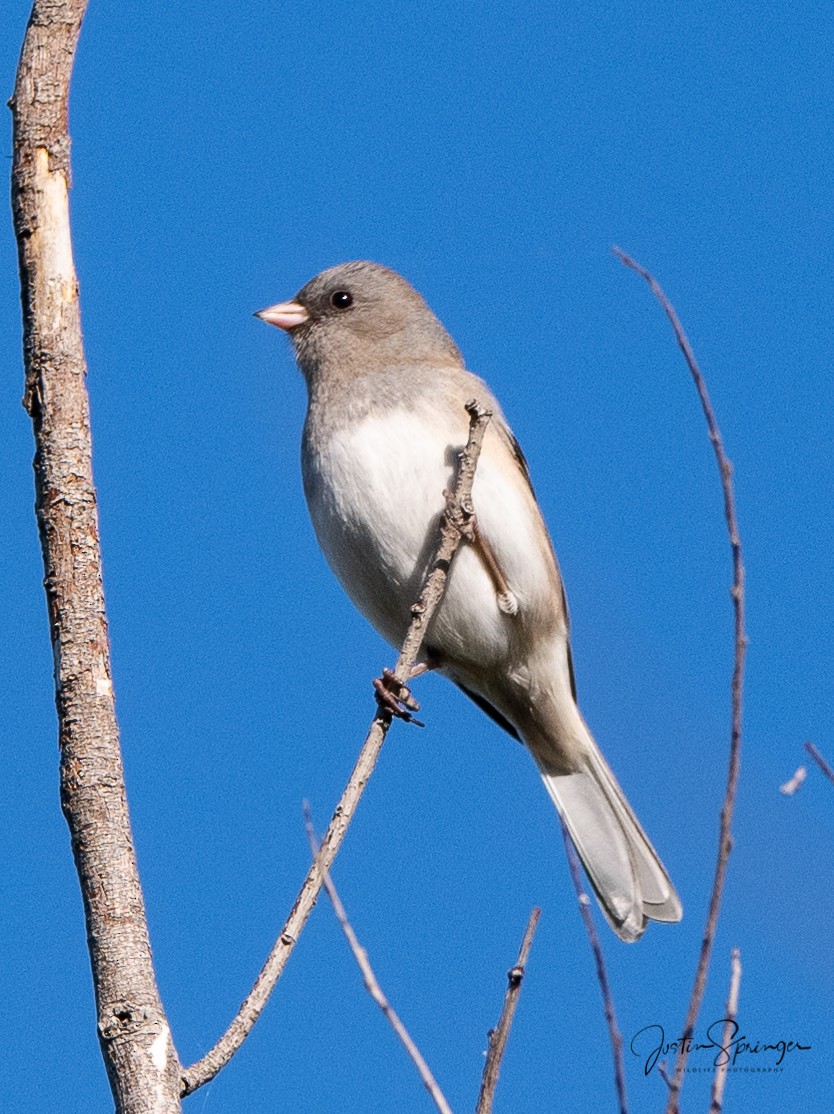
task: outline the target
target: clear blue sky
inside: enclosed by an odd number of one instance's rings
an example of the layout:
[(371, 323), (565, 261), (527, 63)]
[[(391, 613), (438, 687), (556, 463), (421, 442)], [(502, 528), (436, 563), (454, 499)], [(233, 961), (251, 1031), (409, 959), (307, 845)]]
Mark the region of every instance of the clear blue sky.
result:
[[(526, 452), (568, 584), (580, 700), (586, 716), (677, 883), (687, 912), (680, 927), (655, 926), (631, 948), (600, 927), (624, 1037), (652, 1023), (680, 1031), (711, 883), (729, 736), (731, 570), (716, 472), (694, 391), (665, 320), (642, 283), (608, 253), (616, 242), (652, 269), (678, 307), (707, 377), (735, 471), (747, 568), (750, 644), (743, 765), (734, 851), (702, 1023), (722, 1015), (731, 946), (742, 947), (741, 1027), (751, 1040), (800, 1039), (813, 1050), (788, 1057), (782, 1074), (737, 1073), (728, 1080), (727, 1110), (759, 1114), (830, 1106), (834, 788), (814, 771), (793, 800), (776, 791), (801, 761), (806, 737), (833, 756), (832, 194), (831, 5), (547, 4), (436, 5), (183, 3), (146, 9), (93, 3), (84, 29), (72, 97), (74, 234), (87, 348), (108, 607), (129, 794), (160, 984), (182, 1059), (196, 1060), (223, 1031), (281, 926), (308, 863), (300, 804), (306, 796), (324, 826), (373, 714), (370, 680), (393, 655), (350, 607), (316, 548), (303, 500), (297, 459), (305, 392), (285, 340), (250, 314), (290, 294), (325, 265), (364, 256), (398, 268), (420, 289), (500, 398)], [(593, 967), (568, 880), (556, 817), (527, 755), (439, 678), (418, 683), (428, 729), (394, 727), (334, 874), (383, 984), (458, 1112), (474, 1108), (484, 1046), (531, 905), (544, 909), (495, 1105), (504, 1114), (614, 1110), (609, 1051)], [(0, 440), (4, 496), (2, 702), (3, 1011), (0, 1092), (4, 1109), (108, 1110), (109, 1094), (97, 1046), (81, 906), (59, 803), (51, 666), (33, 504), (31, 430), (23, 410), (15, 252), (8, 221), (0, 233), (5, 295), (0, 305), (3, 364)], [(410, 1064), (365, 992), (328, 906), (321, 903), (251, 1041), (211, 1087), (185, 1104), (194, 1113), (431, 1110)], [(8, 95), (28, 5), (12, 0), (0, 12), (0, 58)], [(666, 1088), (627, 1054), (632, 1111), (660, 1110)], [(706, 1110), (709, 1075), (688, 1078), (684, 1109)]]

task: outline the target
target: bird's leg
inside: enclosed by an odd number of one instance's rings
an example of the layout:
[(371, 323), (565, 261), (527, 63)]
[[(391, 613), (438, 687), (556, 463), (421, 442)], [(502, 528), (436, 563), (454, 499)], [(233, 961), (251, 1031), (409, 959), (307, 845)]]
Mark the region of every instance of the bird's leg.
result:
[(490, 544), (481, 532), (478, 525), (477, 518), (473, 516), (469, 524), (471, 532), (471, 543), (491, 577), (496, 593), (497, 601), (500, 611), (510, 615), (515, 615), (518, 610), (518, 602), (517, 598), (510, 588)]
[(481, 532), (476, 518), (471, 519), (472, 536), (472, 544), (480, 557), (491, 577), (495, 588), (499, 609), (508, 614), (515, 615), (518, 610), (518, 600), (510, 588), (492, 549), (487, 540)]
[[(510, 588), (491, 546), (480, 530), (474, 509), (471, 504), (462, 508), (462, 514), (451, 514), (452, 520), (464, 539), (472, 545), (482, 562), (494, 585), (499, 609), (506, 614), (515, 615), (518, 610), (518, 600)], [(451, 505), (452, 497), (450, 492), (444, 491), (444, 496), (447, 501), (447, 506)]]

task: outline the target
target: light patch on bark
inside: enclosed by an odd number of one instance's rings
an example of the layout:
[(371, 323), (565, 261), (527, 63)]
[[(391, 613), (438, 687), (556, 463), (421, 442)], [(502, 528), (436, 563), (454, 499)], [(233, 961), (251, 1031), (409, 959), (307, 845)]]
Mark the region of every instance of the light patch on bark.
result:
[(150, 1046), (150, 1053), (152, 1062), (154, 1066), (160, 1073), (164, 1072), (167, 1065), (168, 1053), (169, 1027), (165, 1025)]
[(42, 305), (74, 301), (77, 296), (77, 284), (71, 244), (67, 182), (63, 172), (50, 170), (48, 150), (39, 147), (35, 154), (35, 182), (37, 191), (41, 194), (42, 203), (38, 210), (39, 222), (32, 236), (39, 241), (36, 251), (42, 262), (42, 267), (36, 274), (36, 279), (46, 287), (38, 292), (43, 298)]

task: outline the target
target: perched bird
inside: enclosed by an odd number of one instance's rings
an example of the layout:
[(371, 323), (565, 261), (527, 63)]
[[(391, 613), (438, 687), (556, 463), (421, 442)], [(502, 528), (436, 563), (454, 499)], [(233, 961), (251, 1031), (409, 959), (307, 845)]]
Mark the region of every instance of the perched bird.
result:
[(422, 665), (442, 672), (532, 753), (546, 787), (574, 843), (606, 917), (621, 940), (639, 939), (648, 920), (676, 922), (683, 913), (675, 889), (584, 721), (576, 701), (566, 601), (556, 557), (534, 493), (524, 456), (487, 385), (467, 369), (457, 346), (418, 292), (397, 273), (371, 262), (350, 262), (324, 270), (292, 299), (260, 311), (257, 317), (288, 332), (309, 393), (302, 447), (303, 486), (315, 531), (324, 554), (356, 606), (394, 647), (402, 641), (433, 550), (446, 489), (451, 488), (457, 456), (466, 441), (468, 421), (463, 405), (473, 397), (495, 413), (486, 431), (472, 493), (477, 525), (473, 543), (460, 546), (452, 567), (444, 599), (427, 632)]

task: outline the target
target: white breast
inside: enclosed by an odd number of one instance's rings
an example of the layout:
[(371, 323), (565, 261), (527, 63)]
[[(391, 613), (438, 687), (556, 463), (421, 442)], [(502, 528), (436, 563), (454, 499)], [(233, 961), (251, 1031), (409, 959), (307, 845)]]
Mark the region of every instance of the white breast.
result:
[[(402, 638), (436, 540), (437, 521), (445, 506), (443, 491), (452, 485), (456, 460), (465, 432), (465, 423), (444, 422), (436, 411), (427, 422), (405, 409), (370, 416), (336, 432), (314, 450), (304, 449), (305, 490), (318, 542), (352, 600), (385, 638), (396, 645)], [(520, 468), (496, 434), (487, 433), (472, 495), (480, 527), (487, 537), (520, 604), (520, 616), (508, 616), (499, 610), (494, 584), (477, 554), (466, 545), (457, 554), (442, 608), (432, 630), (432, 641), (449, 659), (506, 662), (515, 624), (523, 621), (525, 611), (539, 611), (552, 601), (554, 566), (545, 531)]]

